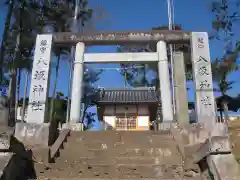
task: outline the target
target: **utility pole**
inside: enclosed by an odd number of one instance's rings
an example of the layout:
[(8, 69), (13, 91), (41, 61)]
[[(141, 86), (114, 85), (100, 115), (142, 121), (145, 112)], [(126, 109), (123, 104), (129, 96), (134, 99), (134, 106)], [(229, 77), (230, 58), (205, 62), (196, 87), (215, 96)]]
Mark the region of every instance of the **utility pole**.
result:
[[(169, 47), (170, 55), (171, 74), (171, 78), (172, 90), (172, 97), (173, 111), (174, 116), (175, 114), (176, 107), (175, 102), (175, 97), (174, 80), (173, 82), (174, 74), (173, 59), (173, 47), (170, 43)], [(172, 11), (173, 13), (172, 6), (172, 0), (167, 0), (168, 8), (168, 20), (169, 24), (168, 25), (169, 31), (173, 30), (173, 25), (172, 20), (173, 22)]]
[(124, 88), (128, 87), (127, 86), (127, 74), (128, 73), (124, 72)]
[[(70, 105), (71, 99), (70, 101), (71, 96), (72, 80), (72, 72), (74, 67), (73, 66), (74, 61), (75, 57), (75, 46), (72, 46), (71, 49), (71, 56), (69, 64), (69, 74), (68, 91), (67, 108), (67, 113), (66, 120), (67, 124), (69, 122), (70, 114)], [(76, 21), (78, 21), (77, 17), (78, 17), (80, 6), (79, 8), (80, 4), (80, 0), (75, 0), (75, 9), (74, 16), (71, 27), (71, 31), (76, 33), (78, 31), (77, 26), (78, 22)]]

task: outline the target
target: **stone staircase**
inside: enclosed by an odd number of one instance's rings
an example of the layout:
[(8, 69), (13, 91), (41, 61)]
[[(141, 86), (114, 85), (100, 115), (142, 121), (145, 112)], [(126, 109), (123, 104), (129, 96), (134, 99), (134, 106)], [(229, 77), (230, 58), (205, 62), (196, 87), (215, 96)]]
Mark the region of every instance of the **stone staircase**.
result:
[(179, 153), (177, 144), (170, 131), (164, 131), (154, 132), (150, 131), (134, 132), (100, 131), (102, 132), (72, 132), (64, 144), (64, 148), (60, 150), (59, 155), (49, 167), (47, 167), (40, 163), (35, 164), (37, 179), (46, 179), (50, 180), (57, 179), (159, 179), (163, 180), (180, 179), (197, 179), (195, 180), (201, 179), (200, 175), (200, 171), (197, 166), (192, 165), (188, 170), (184, 168), (184, 162), (180, 153)]

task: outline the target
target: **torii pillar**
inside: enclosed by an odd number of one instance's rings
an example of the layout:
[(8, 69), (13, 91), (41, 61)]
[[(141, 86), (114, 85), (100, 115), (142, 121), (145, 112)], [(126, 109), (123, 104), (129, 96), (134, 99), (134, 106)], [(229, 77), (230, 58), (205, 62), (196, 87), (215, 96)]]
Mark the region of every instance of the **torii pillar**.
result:
[(70, 118), (71, 128), (74, 130), (83, 130), (83, 125), (81, 121), (81, 115), (82, 103), (83, 87), (84, 63), (84, 53), (85, 47), (84, 43), (80, 42), (76, 45), (75, 57), (74, 62), (74, 69), (72, 87), (71, 106), (70, 114)]
[(172, 99), (171, 94), (170, 79), (167, 54), (167, 49), (166, 42), (163, 41), (159, 41), (157, 44), (158, 64), (158, 71), (161, 96), (162, 110), (162, 115), (163, 119), (161, 123), (158, 124), (159, 130), (169, 129), (171, 124), (173, 120), (173, 114)]

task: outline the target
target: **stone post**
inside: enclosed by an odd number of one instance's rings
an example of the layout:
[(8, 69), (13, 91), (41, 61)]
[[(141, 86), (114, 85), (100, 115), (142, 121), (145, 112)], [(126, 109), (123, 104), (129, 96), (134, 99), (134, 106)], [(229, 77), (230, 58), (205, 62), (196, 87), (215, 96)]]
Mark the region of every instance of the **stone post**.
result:
[(23, 143), (27, 145), (35, 146), (35, 145), (47, 148), (49, 144), (49, 138), (50, 134), (49, 130), (53, 135), (57, 129), (52, 127), (50, 131), (50, 123), (44, 123), (48, 121), (48, 99), (49, 81), (51, 54), (51, 50), (53, 37), (49, 34), (37, 35), (34, 57), (32, 73), (30, 91), (29, 99), (28, 110), (26, 121), (28, 123), (17, 123), (15, 129), (15, 137)]
[(175, 92), (176, 112), (176, 118), (179, 125), (183, 126), (189, 123), (188, 103), (187, 92), (186, 81), (185, 68), (184, 57), (183, 52), (175, 52), (174, 55), (174, 60), (173, 64), (174, 68), (174, 76)]
[(211, 64), (209, 47), (208, 34), (204, 32), (193, 32), (192, 35), (191, 39), (192, 53), (193, 75), (195, 87), (196, 100), (195, 107), (196, 116), (197, 120), (199, 123), (203, 123), (206, 129), (212, 134), (216, 134), (218, 130), (217, 131), (216, 120), (216, 116), (215, 99), (213, 91), (212, 73), (211, 68)]
[(80, 121), (81, 119), (81, 111), (82, 103), (83, 85), (84, 65), (84, 53), (85, 47), (84, 43), (80, 42), (76, 45), (75, 59), (74, 62), (74, 69), (72, 87), (71, 107), (70, 114), (70, 125), (73, 130), (82, 130), (82, 125)]
[(48, 121), (48, 113), (47, 108), (48, 102), (49, 80), (51, 55), (52, 39), (52, 35), (46, 34), (42, 34), (44, 35), (39, 35), (37, 36), (35, 49), (33, 65), (31, 81), (30, 90), (29, 101), (26, 122), (31, 123), (41, 124), (47, 121)]
[[(160, 87), (161, 94), (162, 112), (163, 121), (163, 126), (165, 126), (164, 124), (165, 124), (170, 127), (169, 125), (173, 120), (173, 112), (172, 105), (171, 90), (170, 85), (169, 68), (168, 63), (167, 52), (166, 43), (163, 41), (159, 41), (157, 44), (158, 62), (158, 71)], [(159, 125), (159, 129), (162, 129), (162, 127), (160, 123)], [(164, 127), (163, 127), (164, 129), (166, 128)]]

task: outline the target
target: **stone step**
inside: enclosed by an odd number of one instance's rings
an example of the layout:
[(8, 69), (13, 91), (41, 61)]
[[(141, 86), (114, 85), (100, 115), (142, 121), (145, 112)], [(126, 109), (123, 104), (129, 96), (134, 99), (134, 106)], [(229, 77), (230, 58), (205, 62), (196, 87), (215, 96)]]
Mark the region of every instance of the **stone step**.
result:
[(97, 149), (101, 150), (108, 149), (118, 149), (121, 151), (125, 150), (123, 149), (128, 149), (130, 148), (135, 149), (150, 148), (161, 148), (176, 149), (177, 147), (178, 146), (174, 143), (176, 142), (161, 143), (157, 144), (151, 144), (147, 142), (135, 143), (125, 143), (117, 142), (113, 143), (99, 142), (94, 142), (92, 143), (79, 143), (75, 145), (72, 144), (74, 143), (65, 143), (64, 145), (65, 149), (70, 149), (73, 147), (79, 149)]
[(104, 131), (102, 132), (71, 132), (70, 136), (67, 140), (66, 147), (71, 147), (73, 146), (77, 148), (81, 148), (84, 147), (92, 149), (101, 149), (122, 147), (125, 148), (136, 147), (134, 148), (151, 147), (171, 147), (176, 146), (176, 144), (171, 134), (169, 133), (154, 133), (150, 131), (144, 132), (126, 132), (108, 131)]
[[(76, 177), (72, 178), (72, 180), (113, 180), (112, 178), (87, 178)], [(36, 180), (61, 180), (61, 178), (57, 177), (49, 177), (41, 176), (36, 178), (38, 179)], [(159, 178), (141, 178), (141, 180), (159, 180)], [(130, 180), (129, 178), (124, 178), (118, 179), (120, 178), (114, 178), (114, 180)], [(185, 177), (187, 178), (183, 178), (180, 180), (192, 180), (192, 176), (191, 178)], [(202, 180), (202, 178), (198, 177), (194, 177), (194, 180)], [(162, 178), (160, 179), (163, 180), (174, 180), (176, 179), (172, 179), (166, 178), (168, 179)], [(139, 178), (131, 178), (131, 180), (135, 180), (139, 180)], [(67, 177), (66, 180), (68, 179)]]
[(147, 148), (149, 147), (141, 148), (124, 148), (104, 149), (99, 149), (79, 148), (68, 148), (64, 147), (64, 149), (60, 150), (60, 157), (68, 158), (73, 157), (121, 157), (147, 157), (152, 156), (150, 157), (161, 156), (165, 156), (163, 157), (170, 156), (181, 156), (177, 148)]
[(144, 131), (119, 131), (113, 130), (109, 130), (107, 131), (71, 131), (71, 135), (75, 135), (79, 136), (79, 135), (87, 137), (90, 136), (97, 136), (95, 135), (102, 136), (107, 136), (111, 135), (112, 136), (116, 135), (116, 136), (120, 135), (123, 136), (127, 136), (131, 135), (133, 137), (134, 135), (138, 136), (155, 135), (167, 135), (171, 133), (170, 130), (162, 131)]
[[(74, 179), (79, 180), (112, 180), (112, 178), (87, 178), (75, 177), (72, 179), (76, 180)], [(59, 177), (38, 177), (37, 180), (59, 180)], [(159, 178), (141, 178), (141, 180), (159, 180)], [(116, 178), (113, 179), (116, 180), (129, 180), (129, 178), (125, 179), (127, 178), (120, 178), (122, 179)], [(192, 180), (192, 178), (182, 178), (184, 179), (180, 179), (183, 180)], [(202, 180), (202, 178), (198, 177), (199, 178), (194, 178), (194, 180)], [(162, 178), (161, 180), (175, 180), (173, 179), (168, 179), (170, 178), (165, 179), (164, 177), (164, 179)], [(131, 178), (131, 180), (139, 180), (139, 178)]]
[(124, 165), (94, 164), (89, 165), (77, 164), (73, 164), (75, 165), (70, 165), (69, 167), (50, 169), (38, 174), (38, 176), (52, 177), (56, 177), (56, 175), (60, 178), (70, 178), (74, 177), (85, 178), (102, 178), (106, 179), (111, 178), (121, 178), (119, 179), (126, 178), (140, 178), (138, 179), (147, 178), (156, 178), (177, 179), (181, 179), (182, 173), (182, 167), (177, 165), (138, 165), (140, 164)]
[(132, 143), (136, 143), (147, 142), (152, 143), (167, 142), (173, 140), (172, 134), (168, 133), (154, 133), (149, 131), (145, 132), (118, 132), (116, 131), (112, 132), (104, 131), (102, 132), (71, 132), (71, 134), (69, 138), (68, 137), (68, 141), (72, 143), (87, 142), (93, 142), (112, 143), (119, 142)]
[(40, 167), (36, 166), (38, 177), (53, 179), (100, 179), (163, 179), (184, 179), (188, 180), (193, 179), (201, 179), (193, 172), (186, 174), (183, 169), (183, 162), (178, 150), (177, 145), (169, 131), (166, 131), (155, 133), (149, 131), (139, 132), (128, 132), (106, 131), (101, 132), (72, 132), (66, 143), (64, 143), (64, 149), (60, 149), (60, 157), (56, 158), (55, 163), (51, 164), (49, 169), (44, 167)]
[(67, 141), (65, 146), (67, 147), (71, 147), (73, 146), (80, 149), (84, 147), (92, 149), (96, 149), (119, 148), (117, 147), (124, 148), (129, 148), (133, 147), (138, 148), (148, 147), (155, 148), (153, 147), (165, 148), (163, 147), (168, 148), (166, 147), (172, 148), (177, 146), (175, 141), (173, 140), (172, 136), (162, 137), (158, 136), (154, 137), (155, 136), (149, 138), (145, 138), (137, 137), (135, 139), (131, 137), (132, 138), (127, 139), (127, 138), (119, 140), (108, 138), (94, 138), (87, 140), (81, 137), (69, 137)]
[[(119, 174), (109, 173), (106, 170), (106, 165), (105, 167), (105, 171), (103, 170), (99, 172), (99, 166), (97, 172), (94, 168), (95, 171), (89, 174), (89, 172), (84, 171), (84, 168), (79, 166), (74, 168), (74, 170), (71, 169), (74, 167), (68, 168), (63, 168), (65, 169), (60, 168), (54, 169), (44, 169), (43, 167), (41, 171), (39, 167), (38, 169), (35, 165), (37, 177), (38, 180), (48, 180), (69, 179), (85, 179), (98, 180), (105, 179), (103, 180), (112, 179), (122, 179), (120, 180), (129, 179), (136, 180), (140, 179), (153, 180), (159, 179), (159, 177), (154, 178), (146, 177), (145, 176), (147, 175), (140, 175), (141, 177), (142, 178), (136, 177), (136, 173), (132, 175), (130, 175), (130, 177), (128, 172), (128, 177), (123, 178), (122, 176), (118, 177), (116, 176)], [(165, 177), (161, 177), (161, 180), (173, 180), (177, 179), (186, 180), (193, 180), (191, 179), (198, 180), (203, 180), (199, 173), (191, 172), (186, 173), (186, 172), (181, 173), (182, 178), (179, 178), (179, 175), (178, 175), (173, 178), (169, 178), (169, 176)], [(90, 166), (86, 168), (90, 171), (89, 169), (93, 166)]]
[[(178, 156), (169, 156), (167, 157), (117, 157), (113, 158), (105, 157), (88, 157), (64, 158), (62, 157), (57, 159), (55, 164), (58, 166), (60, 166), (57, 164), (61, 164), (61, 165), (66, 167), (67, 166), (70, 164), (77, 164), (75, 163), (84, 164), (114, 164), (129, 165), (133, 164), (150, 165), (166, 165), (164, 164), (173, 165), (181, 165), (182, 163), (182, 158)], [(51, 166), (54, 167), (54, 164)]]
[[(112, 178), (110, 179), (106, 178), (108, 179), (104, 178), (88, 178), (74, 177), (74, 180), (112, 180)], [(36, 179), (38, 180), (58, 180), (61, 178), (57, 177), (47, 177), (41, 176)], [(141, 180), (160, 180), (157, 178), (141, 178)], [(139, 178), (131, 178), (131, 180), (139, 180)], [(121, 180), (129, 180), (129, 178), (125, 179), (121, 178)], [(169, 179), (160, 179), (163, 180), (171, 180)], [(184, 180), (190, 180), (188, 179), (181, 179)]]
[(110, 136), (108, 135), (115, 136), (130, 136), (132, 137), (137, 136), (141, 136), (158, 135), (167, 135), (171, 134), (170, 130), (162, 131), (144, 131), (121, 131), (110, 130), (106, 131), (71, 131), (71, 135), (84, 136), (84, 137), (99, 136)]
[(184, 172), (182, 163), (182, 158), (178, 150), (177, 145), (170, 133), (166, 131), (158, 133), (148, 132), (127, 132), (106, 131), (102, 132), (72, 132), (66, 143), (64, 143), (64, 149), (60, 149), (60, 157), (56, 158), (56, 162), (50, 165), (50, 169), (43, 167), (36, 167), (38, 178), (39, 179), (46, 177), (48, 180), (55, 179), (154, 179), (169, 179), (167, 180), (176, 179), (184, 179), (188, 180), (193, 179), (200, 180), (199, 174), (192, 172)]

